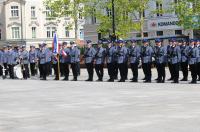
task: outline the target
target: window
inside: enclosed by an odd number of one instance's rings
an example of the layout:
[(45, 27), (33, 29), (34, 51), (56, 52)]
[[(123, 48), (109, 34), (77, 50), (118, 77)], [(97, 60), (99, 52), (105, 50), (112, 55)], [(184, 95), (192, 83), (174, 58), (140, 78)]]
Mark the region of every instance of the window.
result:
[(79, 19), (83, 19), (83, 16), (81, 12), (79, 12)]
[(18, 6), (11, 6), (11, 16), (14, 17), (18, 17), (19, 15), (19, 11)]
[(55, 31), (56, 33), (56, 27), (47, 27), (47, 38), (53, 38), (54, 36)]
[(53, 15), (53, 11), (48, 7), (46, 7), (46, 17), (51, 17)]
[(2, 39), (2, 35), (1, 30), (0, 28), (0, 41)]
[(80, 39), (84, 39), (84, 30), (82, 29), (80, 29)]
[(175, 30), (175, 35), (182, 35), (182, 30)]
[(31, 8), (31, 17), (34, 18), (36, 17), (35, 7), (33, 5)]
[(163, 8), (162, 10), (163, 6), (162, 3), (161, 3), (157, 1), (156, 3), (157, 15), (158, 16), (162, 16), (162, 12)]
[(68, 27), (65, 27), (65, 37), (69, 37), (69, 31)]
[(107, 14), (108, 17), (112, 17), (112, 13), (111, 9), (107, 8), (106, 10)]
[(143, 33), (144, 37), (148, 37), (148, 32), (145, 32)]
[(137, 32), (136, 37), (140, 38), (138, 37), (141, 37), (141, 35), (142, 34), (138, 33)]
[(157, 36), (163, 36), (163, 31), (157, 31)]
[(83, 19), (83, 8), (80, 8), (79, 11), (79, 19)]
[(36, 38), (36, 27), (32, 27), (32, 38)]
[(20, 38), (20, 34), (19, 27), (12, 27), (12, 38), (15, 39), (19, 39)]

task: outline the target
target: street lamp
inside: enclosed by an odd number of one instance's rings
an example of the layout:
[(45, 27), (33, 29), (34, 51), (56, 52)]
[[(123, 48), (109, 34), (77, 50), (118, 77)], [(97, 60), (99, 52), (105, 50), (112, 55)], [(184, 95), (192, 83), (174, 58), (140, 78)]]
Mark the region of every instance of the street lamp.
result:
[(115, 35), (115, 9), (114, 0), (112, 0), (112, 23), (113, 35)]

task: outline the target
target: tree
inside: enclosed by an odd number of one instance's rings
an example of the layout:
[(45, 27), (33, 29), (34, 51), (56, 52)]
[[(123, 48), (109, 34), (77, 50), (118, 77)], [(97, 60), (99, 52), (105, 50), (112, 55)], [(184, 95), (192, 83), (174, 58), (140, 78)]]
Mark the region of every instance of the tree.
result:
[(170, 11), (175, 13), (179, 19), (179, 25), (183, 26), (186, 29), (200, 29), (200, 1), (198, 0), (177, 0), (176, 2), (171, 4), (172, 6), (170, 7), (172, 7)]
[[(130, 32), (133, 31), (139, 31), (141, 35), (142, 39), (143, 38), (144, 24), (145, 20), (144, 17), (144, 12), (150, 8), (149, 2), (153, 0), (114, 0), (115, 8), (115, 19), (116, 35), (122, 38), (125, 38), (130, 37)], [(85, 6), (85, 10), (88, 14), (86, 15), (94, 17), (98, 20), (99, 24), (97, 31), (98, 32), (104, 35), (106, 35), (111, 34), (112, 28), (112, 0), (100, 0), (102, 1), (96, 0), (86, 0)], [(165, 11), (156, 9), (151, 11), (153, 12), (151, 13), (162, 12), (162, 13)], [(154, 0), (152, 1), (158, 2), (162, 3), (162, 0)]]
[(83, 11), (82, 4), (83, 0), (72, 0), (74, 1), (70, 0), (45, 0), (44, 3), (44, 4), (52, 10), (52, 12), (51, 16), (54, 17), (59, 18), (69, 16), (73, 19), (73, 23), (72, 23), (69, 25), (68, 26), (69, 29), (71, 29), (73, 24), (75, 25), (75, 39), (79, 38), (78, 37), (78, 21), (79, 17), (82, 13)]

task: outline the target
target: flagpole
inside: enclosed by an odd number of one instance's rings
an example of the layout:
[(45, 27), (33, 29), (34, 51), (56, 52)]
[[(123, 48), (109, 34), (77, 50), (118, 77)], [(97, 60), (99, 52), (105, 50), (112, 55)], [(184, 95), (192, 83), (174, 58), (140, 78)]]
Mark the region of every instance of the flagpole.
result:
[(58, 52), (57, 56), (58, 60), (57, 62), (58, 64), (57, 63), (58, 69), (58, 80), (60, 80), (60, 56)]

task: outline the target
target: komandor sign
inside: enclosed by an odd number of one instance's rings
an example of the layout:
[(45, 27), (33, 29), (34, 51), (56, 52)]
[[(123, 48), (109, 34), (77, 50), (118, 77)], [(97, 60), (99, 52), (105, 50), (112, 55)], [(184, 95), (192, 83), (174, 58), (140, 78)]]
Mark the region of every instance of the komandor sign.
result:
[(164, 19), (152, 20), (148, 20), (148, 30), (159, 30), (174, 29), (178, 29), (182, 28), (178, 25), (179, 23), (179, 22), (178, 18), (171, 18), (169, 19)]

